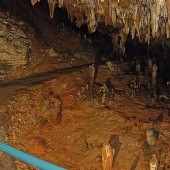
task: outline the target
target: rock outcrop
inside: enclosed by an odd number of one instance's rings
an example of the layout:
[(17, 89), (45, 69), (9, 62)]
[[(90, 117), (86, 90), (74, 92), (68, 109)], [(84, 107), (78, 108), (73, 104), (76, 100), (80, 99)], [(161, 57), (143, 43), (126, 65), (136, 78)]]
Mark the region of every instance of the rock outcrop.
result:
[(0, 13), (0, 70), (1, 78), (7, 73), (16, 68), (19, 66), (24, 66), (28, 61), (30, 56), (31, 50), (31, 43), (26, 32), (26, 26), (24, 22), (20, 21), (17, 22), (17, 20), (11, 18), (8, 13)]

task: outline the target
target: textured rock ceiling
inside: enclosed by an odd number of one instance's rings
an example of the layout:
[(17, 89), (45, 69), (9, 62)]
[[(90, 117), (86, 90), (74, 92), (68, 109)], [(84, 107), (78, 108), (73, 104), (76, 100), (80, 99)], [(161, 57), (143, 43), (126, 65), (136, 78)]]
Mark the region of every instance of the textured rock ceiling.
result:
[[(119, 45), (123, 48), (120, 48), (123, 54), (124, 52), (124, 45), (126, 41), (128, 35), (131, 34), (132, 38), (137, 37), (144, 42), (149, 44), (151, 38), (170, 38), (170, 0), (48, 0), (50, 15), (51, 18), (53, 18), (55, 7), (64, 8), (68, 11), (68, 16), (72, 22), (74, 19), (77, 27), (81, 27), (82, 24), (87, 24), (89, 32), (91, 33), (95, 32), (99, 24), (111, 25), (115, 28), (119, 28), (119, 33), (113, 33), (113, 44), (116, 44), (119, 39)], [(31, 0), (32, 5), (34, 5), (41, 0)], [(119, 34), (119, 38), (116, 36)]]

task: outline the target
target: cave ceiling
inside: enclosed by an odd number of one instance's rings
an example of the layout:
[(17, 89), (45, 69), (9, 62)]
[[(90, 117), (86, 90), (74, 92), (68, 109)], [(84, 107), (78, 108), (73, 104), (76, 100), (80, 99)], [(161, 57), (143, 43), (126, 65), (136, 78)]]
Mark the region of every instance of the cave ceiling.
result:
[[(77, 27), (81, 27), (81, 25), (86, 24), (88, 25), (89, 32), (95, 32), (97, 28), (99, 23), (103, 23), (106, 25), (111, 25), (115, 27), (121, 27), (123, 32), (127, 33), (131, 32), (134, 36), (136, 35), (140, 37), (144, 34), (147, 41), (149, 40), (149, 35), (156, 36), (166, 36), (168, 39), (170, 36), (170, 0), (57, 0), (48, 0), (49, 7), (50, 13), (50, 17), (53, 18), (54, 11), (56, 6), (67, 9), (69, 17), (71, 20), (75, 19)], [(33, 6), (41, 0), (30, 0)]]
[[(84, 24), (86, 24), (90, 33), (94, 33), (97, 29), (100, 24), (104, 24), (106, 26), (111, 26), (116, 29), (119, 28), (119, 34), (112, 33), (113, 44), (117, 44), (117, 34), (119, 37), (119, 45), (122, 46), (122, 53), (124, 53), (124, 45), (126, 41), (128, 35), (132, 35), (131, 36), (133, 40), (136, 36), (140, 40), (146, 43), (150, 43), (151, 38), (157, 38), (170, 39), (170, 0), (48, 0), (49, 10), (49, 14), (50, 18), (53, 18), (54, 12), (56, 7), (63, 8), (67, 10), (69, 19), (75, 22), (76, 26), (80, 28)], [(33, 6), (41, 0), (30, 0)]]

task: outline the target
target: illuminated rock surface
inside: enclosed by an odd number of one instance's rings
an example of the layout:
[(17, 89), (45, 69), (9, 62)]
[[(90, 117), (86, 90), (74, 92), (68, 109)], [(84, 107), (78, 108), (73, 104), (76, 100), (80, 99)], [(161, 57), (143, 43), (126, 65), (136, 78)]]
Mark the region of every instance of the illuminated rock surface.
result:
[[(111, 25), (115, 28), (119, 28), (119, 32), (120, 40), (119, 44), (121, 52), (124, 53), (124, 48), (125, 44), (128, 34), (131, 34), (132, 40), (136, 35), (142, 42), (150, 43), (151, 37), (156, 38), (165, 37), (170, 38), (170, 0), (139, 0), (141, 1), (133, 0), (102, 0), (82, 0), (78, 1), (74, 0), (48, 0), (50, 13), (50, 17), (53, 18), (55, 6), (61, 8), (65, 8), (71, 21), (75, 20), (76, 26), (80, 28), (83, 24), (87, 24), (89, 32), (91, 33), (95, 32), (99, 24)], [(35, 1), (31, 3), (34, 5)], [(115, 39), (113, 34), (113, 38), (115, 42)]]

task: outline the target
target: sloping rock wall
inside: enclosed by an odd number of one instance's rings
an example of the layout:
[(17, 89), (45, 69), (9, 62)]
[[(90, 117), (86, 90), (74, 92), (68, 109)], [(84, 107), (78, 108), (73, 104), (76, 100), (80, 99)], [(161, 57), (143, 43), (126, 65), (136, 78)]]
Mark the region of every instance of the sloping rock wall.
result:
[(0, 74), (1, 78), (7, 73), (16, 68), (19, 66), (24, 66), (28, 61), (30, 56), (31, 50), (31, 44), (30, 40), (29, 40), (26, 32), (26, 28), (24, 24), (24, 22), (13, 19), (6, 13), (0, 13)]

